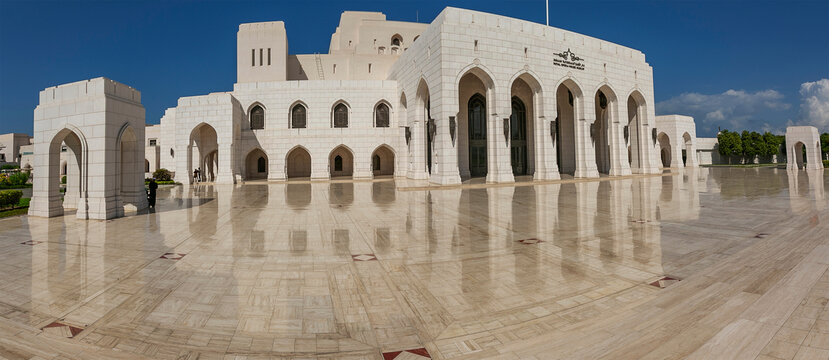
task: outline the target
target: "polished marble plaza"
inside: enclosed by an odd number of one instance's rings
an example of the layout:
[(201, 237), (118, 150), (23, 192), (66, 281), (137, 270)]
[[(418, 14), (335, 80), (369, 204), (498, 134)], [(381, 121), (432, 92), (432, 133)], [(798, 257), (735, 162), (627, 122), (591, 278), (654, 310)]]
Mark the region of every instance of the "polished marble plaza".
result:
[(21, 217), (0, 220), (0, 358), (105, 358), (209, 359), (228, 358), (420, 359), (424, 358), (503, 359), (670, 359), (674, 358), (829, 359), (829, 202), (825, 194), (829, 177), (824, 171), (712, 168), (669, 172), (659, 175), (539, 184), (430, 188), (386, 180), (367, 182), (259, 183), (183, 186), (160, 189), (157, 211), (106, 221), (82, 221), (69, 214), (53, 219)]

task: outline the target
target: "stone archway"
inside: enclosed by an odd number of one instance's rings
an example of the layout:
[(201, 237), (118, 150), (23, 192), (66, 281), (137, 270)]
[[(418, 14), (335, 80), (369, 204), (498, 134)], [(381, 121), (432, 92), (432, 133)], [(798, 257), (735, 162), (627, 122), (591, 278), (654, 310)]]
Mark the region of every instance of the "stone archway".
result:
[(476, 67), (466, 72), (460, 79), (458, 83), (459, 109), (457, 122), (458, 162), (460, 176), (464, 178), (487, 177), (492, 169), (491, 163), (494, 157), (489, 154), (494, 150), (491, 145), (492, 135), (489, 128), (489, 114), (493, 113), (494, 83), (491, 77), (484, 71)]
[[(50, 212), (54, 212), (54, 216), (62, 214), (64, 210), (74, 210), (78, 208), (87, 183), (88, 176), (84, 171), (87, 167), (83, 160), (87, 158), (85, 153), (83, 135), (78, 130), (63, 129), (55, 135), (50, 143), (48, 157), (49, 169), (47, 182), (50, 201)], [(60, 192), (62, 186), (64, 190), (62, 205), (60, 201)], [(61, 157), (64, 147), (66, 156), (62, 162)], [(53, 195), (57, 200), (56, 205), (51, 204)], [(62, 184), (62, 177), (65, 177), (65, 183)], [(53, 172), (51, 166), (56, 166)], [(60, 170), (56, 167), (60, 163)]]
[(375, 149), (371, 156), (372, 172), (373, 176), (389, 176), (394, 175), (395, 157), (393, 150), (391, 148), (384, 144)]
[(627, 109), (628, 115), (625, 133), (626, 140), (630, 148), (629, 152), (630, 154), (628, 158), (632, 172), (637, 173), (643, 173), (646, 166), (645, 152), (646, 148), (646, 141), (643, 137), (649, 135), (641, 133), (647, 111), (644, 97), (637, 91), (635, 91), (628, 96), (627, 103)]
[(142, 171), (143, 166), (144, 155), (143, 151), (139, 151), (139, 140), (131, 126), (125, 126), (119, 135), (118, 144), (119, 157), (118, 158), (119, 163), (116, 183), (118, 204), (116, 208), (116, 216), (123, 216), (126, 211), (136, 211), (144, 207), (141, 203), (146, 204), (146, 195), (143, 184), (144, 175)]
[(556, 120), (557, 125), (556, 130), (556, 149), (559, 171), (562, 174), (569, 174), (575, 176), (578, 170), (577, 159), (577, 152), (579, 148), (578, 113), (580, 112), (582, 92), (575, 82), (568, 79), (557, 87), (556, 96), (557, 112), (558, 116)]
[(343, 145), (341, 145), (332, 150), (329, 156), (329, 175), (331, 178), (340, 177), (351, 177), (353, 174), (353, 154), (350, 149)]
[(682, 150), (682, 154), (683, 166), (690, 166), (696, 163), (694, 158), (690, 158), (696, 156), (695, 151), (693, 150), (691, 137), (689, 133), (685, 132), (682, 137), (684, 146)]
[(188, 149), (187, 172), (190, 183), (194, 183), (194, 171), (198, 168), (200, 179), (197, 181), (211, 181), (215, 180), (219, 154), (218, 149), (217, 134), (215, 129), (210, 125), (202, 122), (191, 131)]
[(261, 148), (253, 148), (248, 154), (245, 159), (245, 180), (267, 179), (268, 173), (268, 156)]
[(541, 88), (539, 82), (528, 73), (524, 73), (515, 79), (511, 86), (510, 144), (510, 159), (513, 176), (532, 175), (536, 172), (536, 148), (535, 144), (536, 130), (536, 119), (539, 112), (537, 106), (540, 102)]
[(657, 140), (659, 145), (661, 162), (664, 168), (670, 168), (672, 164), (671, 165), (672, 152), (670, 140), (668, 136), (664, 133), (658, 133)]
[(312, 159), (309, 152), (303, 146), (298, 146), (289, 151), (286, 157), (286, 175), (288, 179), (295, 178), (310, 178), (311, 174), (311, 163)]
[(617, 122), (617, 99), (615, 93), (607, 85), (603, 85), (596, 93), (594, 97), (596, 119), (591, 128), (591, 135), (595, 152), (595, 161), (598, 172), (602, 174), (620, 174), (622, 170), (618, 168), (619, 162), (614, 160), (622, 156), (618, 151), (621, 147), (617, 145), (612, 134), (614, 123)]

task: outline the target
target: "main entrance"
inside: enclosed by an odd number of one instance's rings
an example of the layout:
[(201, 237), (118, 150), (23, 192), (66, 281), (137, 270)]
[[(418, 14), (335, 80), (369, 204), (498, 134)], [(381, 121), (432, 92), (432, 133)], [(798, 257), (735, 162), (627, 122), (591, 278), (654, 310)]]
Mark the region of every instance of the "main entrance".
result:
[(483, 177), (487, 175), (487, 145), (486, 112), (486, 100), (481, 94), (475, 94), (470, 99), (468, 105), (469, 163), (470, 175), (473, 177)]
[(512, 112), (510, 120), (510, 136), (511, 158), (512, 171), (514, 175), (526, 175), (528, 168), (527, 141), (527, 133), (526, 108), (524, 104), (517, 96), (512, 97)]

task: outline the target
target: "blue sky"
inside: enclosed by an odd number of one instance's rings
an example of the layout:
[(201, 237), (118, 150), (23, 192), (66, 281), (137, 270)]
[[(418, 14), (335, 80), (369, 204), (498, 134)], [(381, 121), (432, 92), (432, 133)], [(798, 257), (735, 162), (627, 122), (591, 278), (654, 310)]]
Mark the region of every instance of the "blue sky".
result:
[[(429, 22), (446, 6), (466, 8), (544, 23), (544, 1), (345, 1), (211, 2), (169, 1), (21, 2), (0, 0), (0, 132), (32, 132), (32, 113), (40, 90), (57, 84), (104, 76), (140, 89), (148, 123), (158, 123), (166, 108), (175, 106), (179, 97), (231, 90), (235, 79), (235, 36), (239, 23), (283, 19), (288, 31), (290, 53), (325, 53), (342, 10), (383, 11), (390, 20)], [(699, 136), (713, 136), (719, 128), (781, 131), (789, 123), (818, 125), (821, 131), (829, 131), (829, 1), (606, 1), (550, 2), (550, 25), (611, 41), (643, 51), (654, 71), (657, 114), (680, 113), (695, 116)]]

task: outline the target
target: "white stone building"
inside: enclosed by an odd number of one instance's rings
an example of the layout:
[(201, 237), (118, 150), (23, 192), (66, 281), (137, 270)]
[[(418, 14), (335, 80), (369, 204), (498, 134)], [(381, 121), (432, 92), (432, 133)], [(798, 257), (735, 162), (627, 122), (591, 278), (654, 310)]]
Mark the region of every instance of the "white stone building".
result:
[(180, 98), (176, 107), (167, 110), (161, 121), (157, 143), (157, 158), (146, 159), (145, 172), (160, 167), (173, 171), (178, 181), (193, 182), (193, 171), (200, 168), (205, 180), (226, 183), (252, 179), (286, 180), (292, 178), (326, 179), (340, 177), (367, 178), (387, 175), (427, 180), (439, 184), (454, 184), (478, 176), (490, 183), (512, 182), (519, 176), (537, 180), (559, 179), (564, 173), (578, 178), (659, 172), (660, 146), (656, 139), (652, 71), (642, 52), (595, 38), (526, 21), (457, 8), (445, 8), (430, 25), (386, 20), (380, 12), (344, 12), (330, 43), (329, 54), (289, 55), (285, 26), (280, 21), (240, 25), (237, 37), (237, 81), (233, 91)]

